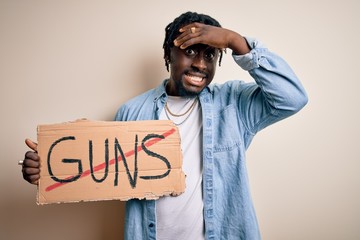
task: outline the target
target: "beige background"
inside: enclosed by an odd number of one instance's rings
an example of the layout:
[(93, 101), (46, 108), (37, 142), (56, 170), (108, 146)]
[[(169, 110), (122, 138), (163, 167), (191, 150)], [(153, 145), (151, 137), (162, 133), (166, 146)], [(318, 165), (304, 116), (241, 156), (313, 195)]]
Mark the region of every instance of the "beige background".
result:
[[(162, 44), (165, 26), (183, 11), (192, 10), (210, 14), (220, 21), (224, 27), (233, 29), (244, 35), (258, 37), (272, 50), (283, 56), (292, 66), (307, 89), (310, 99), (309, 103), (302, 112), (261, 132), (255, 139), (248, 152), (248, 165), (253, 196), (263, 237), (272, 240), (320, 239), (333, 240), (343, 239), (350, 240), (360, 239), (360, 214), (359, 111), (360, 95), (359, 62), (360, 50), (359, 15), (360, 5), (358, 0), (326, 1), (264, 1), (221, 0), (214, 3), (210, 1), (111, 1), (71, 0), (64, 1), (0, 0), (0, 101), (1, 106), (0, 239), (34, 239), (38, 240), (77, 239), (122, 239), (123, 204), (115, 201), (107, 202), (35, 206), (36, 188), (23, 181), (17, 161), (21, 159), (27, 149), (23, 142), (26, 137), (36, 138), (36, 125), (42, 123), (56, 123), (84, 117), (96, 120), (111, 120), (118, 107), (126, 100), (156, 85), (168, 75), (164, 67), (162, 57)], [(248, 74), (238, 69), (228, 53), (217, 73), (216, 81), (235, 79), (251, 80)]]

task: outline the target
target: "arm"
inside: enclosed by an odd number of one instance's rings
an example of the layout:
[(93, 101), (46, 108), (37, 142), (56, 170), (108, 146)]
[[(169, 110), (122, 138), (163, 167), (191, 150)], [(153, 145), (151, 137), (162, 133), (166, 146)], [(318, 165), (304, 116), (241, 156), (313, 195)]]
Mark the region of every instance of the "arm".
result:
[(252, 49), (250, 52), (244, 55), (233, 55), (234, 59), (238, 65), (248, 72), (254, 78), (256, 85), (251, 86), (243, 90), (238, 101), (239, 107), (245, 122), (251, 132), (255, 133), (269, 125), (294, 114), (304, 107), (308, 100), (307, 95), (301, 83), (287, 62), (277, 55), (271, 52), (263, 45), (254, 39), (248, 38), (246, 39)]
[(241, 119), (248, 128), (250, 132), (255, 133), (260, 130), (273, 123), (289, 116), (300, 110), (308, 101), (306, 93), (300, 82), (288, 64), (282, 58), (271, 52), (257, 41), (249, 38), (245, 38), (236, 32), (227, 29), (196, 23), (192, 23), (180, 29), (181, 34), (175, 39), (174, 45), (183, 48), (196, 44), (205, 44), (216, 48), (223, 49), (228, 48), (232, 50), (235, 61), (254, 78), (257, 84), (250, 84), (245, 87), (242, 85), (238, 88), (239, 96), (237, 100), (240, 113)]

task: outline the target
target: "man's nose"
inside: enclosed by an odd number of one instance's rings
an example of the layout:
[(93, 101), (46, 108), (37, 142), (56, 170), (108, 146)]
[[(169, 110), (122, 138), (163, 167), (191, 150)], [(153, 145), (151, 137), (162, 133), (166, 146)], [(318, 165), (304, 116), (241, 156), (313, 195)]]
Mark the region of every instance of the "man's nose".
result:
[(200, 54), (196, 56), (193, 60), (192, 66), (195, 68), (196, 68), (201, 71), (203, 71), (207, 68), (205, 60), (201, 54)]

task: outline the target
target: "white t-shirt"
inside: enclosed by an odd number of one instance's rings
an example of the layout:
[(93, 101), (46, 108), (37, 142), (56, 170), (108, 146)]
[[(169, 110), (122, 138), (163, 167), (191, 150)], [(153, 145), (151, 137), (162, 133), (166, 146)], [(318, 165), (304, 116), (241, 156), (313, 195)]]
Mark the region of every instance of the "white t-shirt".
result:
[(165, 107), (160, 116), (160, 119), (170, 119), (176, 124), (182, 123), (178, 127), (180, 132), (181, 140), (181, 144), (183, 155), (183, 170), (186, 175), (186, 188), (184, 193), (176, 197), (165, 197), (161, 198), (156, 201), (157, 233), (157, 239), (162, 240), (190, 240), (204, 240), (203, 200), (202, 185), (202, 116), (200, 103), (197, 98), (192, 97), (186, 98), (169, 96), (167, 104), (171, 112), (175, 114), (180, 114), (185, 112), (190, 108), (194, 101), (196, 101), (193, 109), (183, 116), (179, 117), (175, 117), (168, 113)]

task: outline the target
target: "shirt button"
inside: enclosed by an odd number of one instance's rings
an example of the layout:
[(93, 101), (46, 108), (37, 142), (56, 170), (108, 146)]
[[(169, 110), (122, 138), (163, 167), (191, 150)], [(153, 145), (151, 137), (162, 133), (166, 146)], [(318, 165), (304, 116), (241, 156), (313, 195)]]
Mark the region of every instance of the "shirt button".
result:
[(154, 227), (154, 225), (155, 224), (151, 223), (149, 225), (150, 228)]
[(209, 150), (205, 152), (205, 154), (207, 158), (211, 158), (212, 157), (211, 150), (210, 152)]

